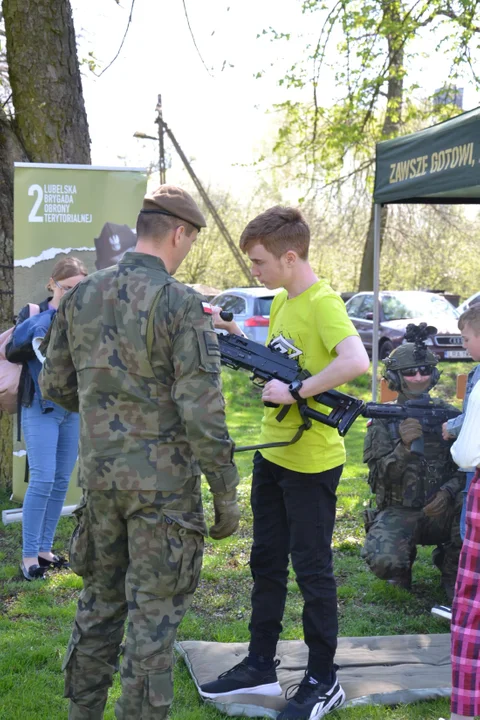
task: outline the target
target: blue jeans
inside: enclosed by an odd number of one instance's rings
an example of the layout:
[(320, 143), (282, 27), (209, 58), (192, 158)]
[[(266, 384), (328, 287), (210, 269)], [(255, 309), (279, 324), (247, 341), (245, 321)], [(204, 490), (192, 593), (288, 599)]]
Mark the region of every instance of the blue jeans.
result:
[(467, 499), (468, 491), (475, 473), (472, 471), (466, 473), (466, 482), (465, 489), (463, 492), (463, 504), (460, 523), (460, 531), (462, 542), (465, 538), (466, 530), (466, 513)]
[(57, 405), (47, 413), (42, 412), (38, 397), (35, 393), (31, 407), (23, 407), (21, 417), (30, 471), (29, 482), (23, 505), (23, 557), (36, 557), (38, 553), (51, 551), (55, 532), (68, 488), (69, 480), (77, 458), (79, 437), (79, 415), (65, 410)]

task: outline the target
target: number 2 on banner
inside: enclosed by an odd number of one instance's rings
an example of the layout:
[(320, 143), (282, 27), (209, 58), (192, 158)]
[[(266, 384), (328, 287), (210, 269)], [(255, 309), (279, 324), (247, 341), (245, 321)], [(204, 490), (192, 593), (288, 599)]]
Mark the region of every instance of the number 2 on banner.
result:
[(37, 195), (36, 199), (28, 217), (28, 222), (44, 222), (44, 217), (36, 214), (43, 200), (43, 190), (41, 186), (37, 184), (32, 184), (28, 189), (28, 195), (30, 196)]

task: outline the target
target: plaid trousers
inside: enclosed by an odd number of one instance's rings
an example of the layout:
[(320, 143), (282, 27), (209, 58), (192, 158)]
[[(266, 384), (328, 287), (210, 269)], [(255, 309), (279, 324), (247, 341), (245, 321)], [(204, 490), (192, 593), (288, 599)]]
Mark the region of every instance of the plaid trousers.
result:
[(480, 714), (480, 472), (477, 468), (467, 496), (466, 534), (460, 556), (452, 613), (451, 637), (452, 683), (451, 710), (458, 715), (472, 717)]

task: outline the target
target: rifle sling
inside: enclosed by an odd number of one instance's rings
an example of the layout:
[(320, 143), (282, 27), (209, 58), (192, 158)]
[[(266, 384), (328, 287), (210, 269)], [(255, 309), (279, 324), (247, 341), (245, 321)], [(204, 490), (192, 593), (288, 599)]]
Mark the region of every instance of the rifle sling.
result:
[(243, 446), (235, 447), (234, 452), (240, 452), (252, 450), (257, 450), (266, 448), (281, 447), (288, 446), (295, 443), (300, 439), (304, 432), (307, 428), (308, 430), (307, 425), (303, 424), (303, 425), (299, 427), (294, 437), (290, 441), (276, 442), (254, 445)]
[[(235, 447), (234, 452), (239, 452), (277, 447), (283, 447), (291, 445), (299, 441), (305, 430), (311, 429), (312, 423), (311, 419), (303, 414), (302, 410), (308, 406), (306, 401), (298, 404), (299, 411), (304, 421), (297, 431), (293, 438), (289, 441), (274, 442), (257, 445), (241, 446)], [(276, 417), (279, 422), (284, 418), (291, 406), (289, 405), (284, 405), (282, 409)]]

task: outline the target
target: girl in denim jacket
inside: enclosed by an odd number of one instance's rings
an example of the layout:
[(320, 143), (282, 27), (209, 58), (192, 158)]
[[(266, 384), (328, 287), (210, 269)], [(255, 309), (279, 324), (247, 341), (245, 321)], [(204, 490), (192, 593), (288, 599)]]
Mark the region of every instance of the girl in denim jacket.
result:
[(28, 305), (20, 311), (11, 342), (7, 347), (6, 354), (8, 361), (23, 364), (19, 388), (19, 404), (21, 411), (21, 425), (24, 435), (30, 472), (28, 486), (23, 505), (23, 541), (21, 570), (26, 580), (41, 579), (49, 567), (61, 567), (66, 561), (52, 552), (53, 539), (68, 488), (69, 480), (77, 458), (79, 434), (79, 418), (77, 413), (68, 412), (54, 403), (43, 399), (38, 383), (38, 377), (42, 366), (41, 357), (38, 350), (38, 340), (44, 337), (52, 321), (59, 303), (65, 292), (76, 286), (88, 273), (80, 259), (67, 257), (58, 261), (54, 267), (47, 288), (53, 295), (40, 304), (40, 314), (30, 317)]

